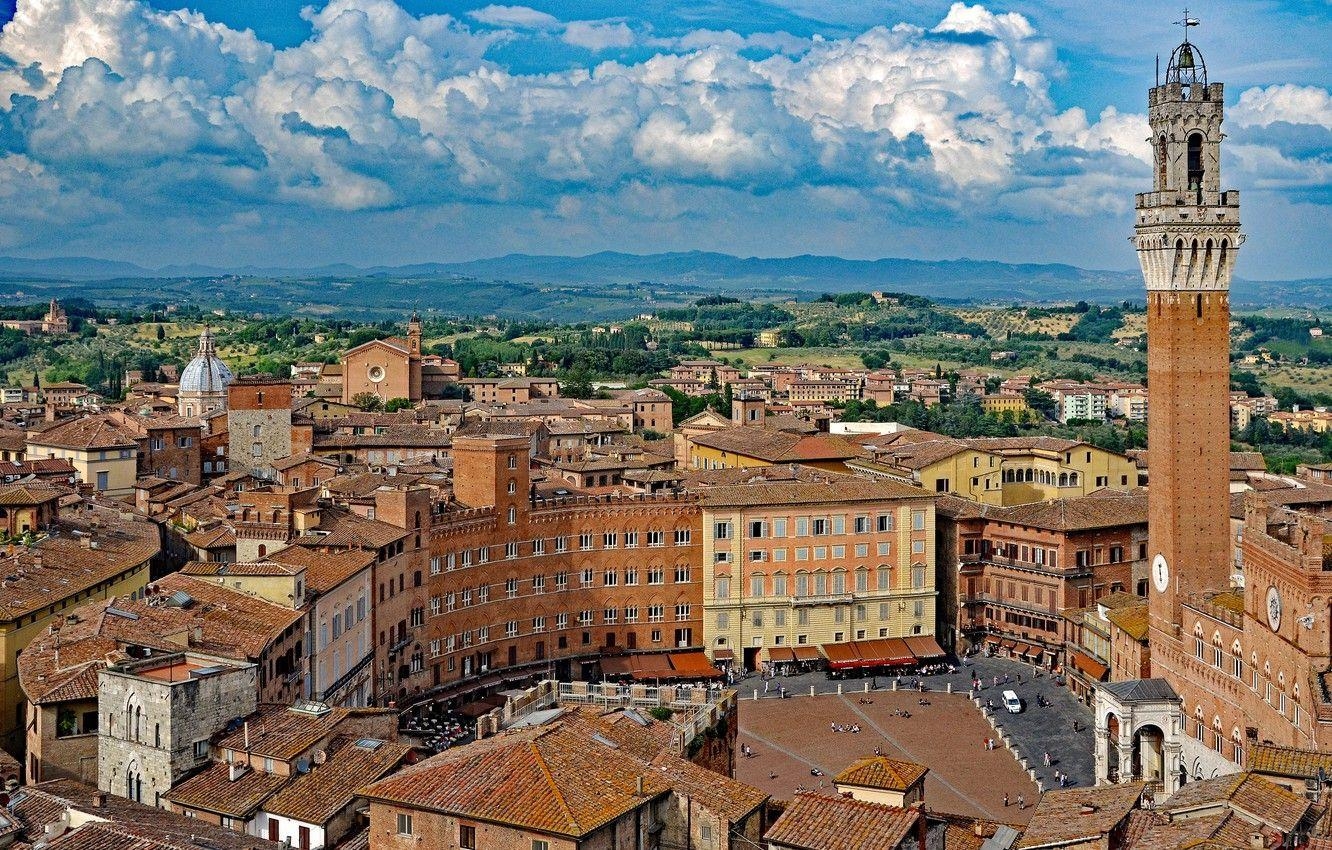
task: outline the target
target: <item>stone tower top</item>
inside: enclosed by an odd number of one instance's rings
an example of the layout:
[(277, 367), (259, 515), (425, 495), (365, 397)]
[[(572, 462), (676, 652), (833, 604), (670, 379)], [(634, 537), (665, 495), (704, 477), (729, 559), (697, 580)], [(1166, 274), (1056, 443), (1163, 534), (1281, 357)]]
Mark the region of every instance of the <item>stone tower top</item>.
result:
[(1150, 89), (1148, 101), (1154, 169), (1154, 190), (1136, 196), (1137, 219), (1134, 238), (1148, 291), (1228, 291), (1236, 253), (1243, 241), (1239, 220), (1239, 192), (1221, 189), (1221, 148), (1223, 140), (1224, 84), (1209, 82), (1201, 51), (1187, 39), (1187, 28), (1198, 23), (1185, 15), (1186, 39), (1171, 54), (1164, 81)]

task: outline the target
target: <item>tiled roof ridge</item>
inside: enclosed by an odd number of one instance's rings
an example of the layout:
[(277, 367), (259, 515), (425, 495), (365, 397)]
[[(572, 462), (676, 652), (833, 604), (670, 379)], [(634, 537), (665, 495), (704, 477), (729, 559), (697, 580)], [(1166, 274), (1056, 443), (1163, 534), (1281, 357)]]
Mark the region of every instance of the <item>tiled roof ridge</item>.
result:
[(574, 814), (566, 799), (563, 791), (555, 779), (550, 766), (537, 742), (562, 726), (562, 723), (553, 723), (551, 727), (523, 745), (530, 748), (543, 777), (555, 800), (565, 821), (573, 831), (582, 831), (583, 827)]

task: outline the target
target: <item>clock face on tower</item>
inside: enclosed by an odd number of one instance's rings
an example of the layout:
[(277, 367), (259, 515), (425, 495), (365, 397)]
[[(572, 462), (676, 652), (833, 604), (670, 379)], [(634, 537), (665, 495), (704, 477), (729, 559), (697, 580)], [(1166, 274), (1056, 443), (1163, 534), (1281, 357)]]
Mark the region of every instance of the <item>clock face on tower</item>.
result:
[(1279, 630), (1282, 617), (1282, 602), (1280, 594), (1275, 586), (1270, 586), (1267, 592), (1266, 601), (1267, 613), (1269, 625), (1274, 632)]
[(1153, 560), (1152, 565), (1152, 575), (1153, 583), (1157, 591), (1161, 593), (1166, 592), (1169, 586), (1169, 568), (1166, 560), (1163, 554), (1158, 553)]

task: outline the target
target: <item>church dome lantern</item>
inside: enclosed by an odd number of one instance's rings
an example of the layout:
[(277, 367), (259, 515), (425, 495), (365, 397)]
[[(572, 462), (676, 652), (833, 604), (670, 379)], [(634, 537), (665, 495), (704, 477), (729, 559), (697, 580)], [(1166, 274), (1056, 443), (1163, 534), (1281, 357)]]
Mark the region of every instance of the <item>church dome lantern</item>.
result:
[(178, 413), (187, 416), (199, 416), (226, 408), (227, 389), (234, 377), (230, 369), (216, 354), (215, 340), (210, 328), (206, 326), (200, 338), (198, 352), (181, 372), (178, 390)]

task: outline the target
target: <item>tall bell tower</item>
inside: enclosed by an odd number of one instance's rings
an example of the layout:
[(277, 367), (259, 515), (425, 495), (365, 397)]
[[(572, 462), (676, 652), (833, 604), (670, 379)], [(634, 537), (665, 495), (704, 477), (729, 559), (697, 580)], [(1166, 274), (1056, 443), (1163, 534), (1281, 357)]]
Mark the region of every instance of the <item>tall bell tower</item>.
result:
[(1149, 554), (1151, 558), (1151, 616), (1153, 630), (1177, 636), (1181, 599), (1197, 591), (1227, 589), (1231, 572), (1229, 516), (1229, 288), (1237, 251), (1244, 238), (1240, 231), (1238, 191), (1221, 189), (1223, 84), (1209, 82), (1203, 56), (1188, 39), (1188, 27), (1197, 23), (1185, 17), (1185, 40), (1173, 51), (1164, 77), (1149, 92), (1149, 118), (1155, 175), (1153, 191), (1136, 195), (1135, 244), (1146, 285), (1148, 318), (1149, 449)]

